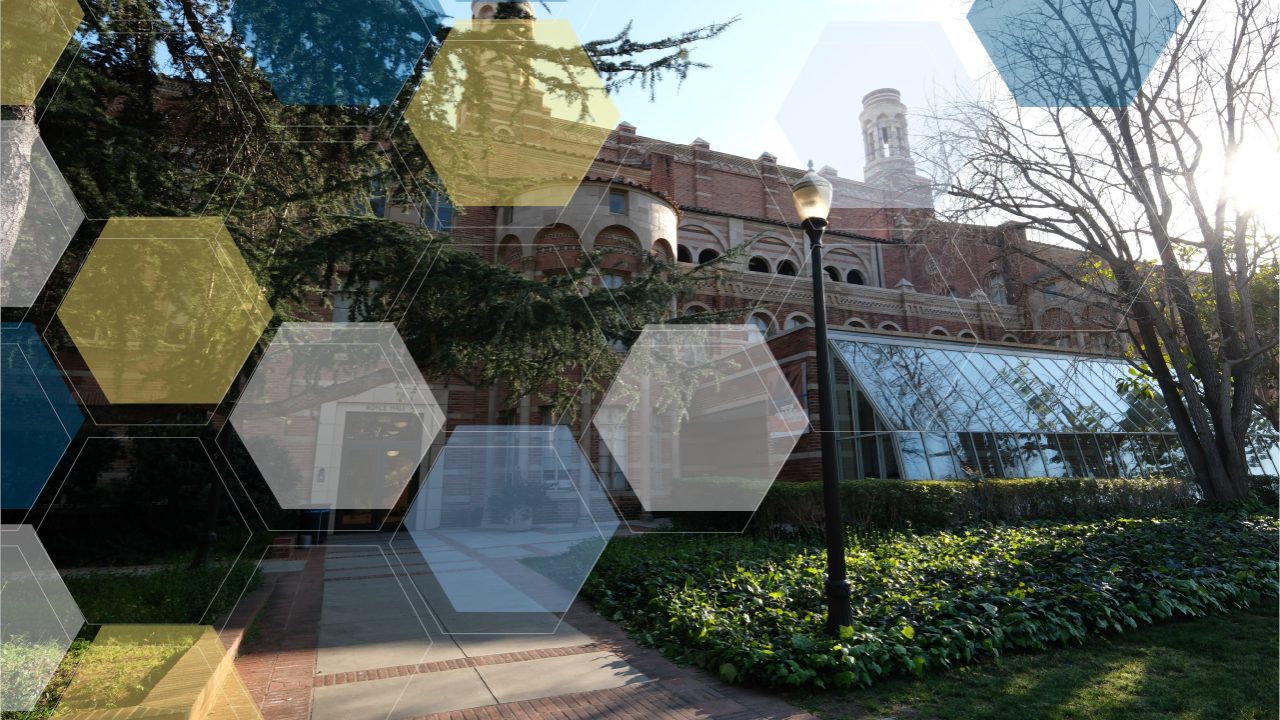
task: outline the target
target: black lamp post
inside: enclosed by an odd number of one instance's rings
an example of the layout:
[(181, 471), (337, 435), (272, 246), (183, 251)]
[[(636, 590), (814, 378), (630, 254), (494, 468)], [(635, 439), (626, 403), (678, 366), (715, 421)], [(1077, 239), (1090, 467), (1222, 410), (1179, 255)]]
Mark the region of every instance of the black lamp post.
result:
[(846, 563), (838, 471), (834, 392), (825, 311), (825, 296), (823, 286), (822, 239), (832, 201), (833, 188), (830, 182), (813, 171), (811, 162), (809, 171), (793, 188), (794, 203), (810, 242), (815, 324), (816, 360), (819, 370), (819, 407), (823, 492), (827, 547), (827, 578), (825, 586), (828, 607), (827, 620), (827, 634), (838, 638), (840, 626), (852, 626), (852, 613), (850, 604), (851, 588), (846, 575)]

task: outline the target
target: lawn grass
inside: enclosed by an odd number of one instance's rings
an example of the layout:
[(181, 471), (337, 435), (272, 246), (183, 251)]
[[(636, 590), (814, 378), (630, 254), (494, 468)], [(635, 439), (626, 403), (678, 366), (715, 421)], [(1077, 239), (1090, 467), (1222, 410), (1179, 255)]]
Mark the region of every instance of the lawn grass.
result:
[(210, 624), (219, 616), (233, 607), (243, 593), (258, 586), (262, 580), (262, 573), (255, 561), (242, 559), (232, 565), (214, 564), (193, 570), (179, 565), (139, 572), (118, 572), (100, 571), (65, 575), (64, 581), (89, 624)]
[(825, 720), (852, 720), (893, 717), (899, 720), (966, 719), (997, 720), (1148, 720), (1172, 718), (1191, 720), (1267, 720), (1280, 716), (1278, 661), (1280, 630), (1280, 603), (1268, 597), (1256, 605), (1198, 619), (1166, 622), (1123, 633), (1089, 637), (1082, 645), (1036, 652), (1006, 652), (1001, 665), (989, 662), (915, 678), (902, 676), (884, 679), (871, 688), (837, 692), (809, 690), (786, 693), (783, 697)]

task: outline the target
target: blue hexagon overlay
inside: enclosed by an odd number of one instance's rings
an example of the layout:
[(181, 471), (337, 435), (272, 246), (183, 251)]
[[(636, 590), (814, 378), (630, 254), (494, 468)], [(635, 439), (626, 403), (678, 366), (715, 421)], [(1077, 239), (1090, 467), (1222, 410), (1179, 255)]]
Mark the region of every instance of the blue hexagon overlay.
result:
[(0, 509), (30, 509), (84, 420), (84, 416), (32, 324), (28, 323), (0, 323)]
[(263, 0), (237, 0), (231, 11), (232, 21), (284, 105), (388, 105), (395, 99), (439, 28), (446, 12), (437, 0)]
[(1112, 3), (1095, 0), (976, 0), (966, 16), (1017, 102), (1021, 107), (1126, 107), (1131, 104), (1183, 18), (1175, 0), (1116, 0)]
[[(567, 425), (538, 427), (478, 426), (456, 428), (432, 467), (402, 524), (451, 608), (427, 599), (450, 632), (483, 632), (537, 624), (533, 617), (566, 611), (621, 521)], [(480, 627), (456, 618), (457, 614), (495, 614)]]

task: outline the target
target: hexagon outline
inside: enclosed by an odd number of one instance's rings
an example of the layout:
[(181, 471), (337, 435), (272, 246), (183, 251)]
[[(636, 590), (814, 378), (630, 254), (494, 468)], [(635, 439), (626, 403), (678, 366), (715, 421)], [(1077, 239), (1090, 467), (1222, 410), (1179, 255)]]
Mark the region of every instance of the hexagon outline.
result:
[[(404, 112), (406, 122), (456, 205), (566, 206), (621, 116), (568, 20), (458, 20), (441, 46)], [(522, 48), (532, 43), (533, 50), (525, 53), (512, 52), (507, 55), (515, 63), (539, 63), (537, 47), (554, 47), (563, 61), (572, 67), (573, 83), (586, 89), (585, 102), (566, 102), (534, 87), (542, 125), (487, 117), (481, 112), (475, 131), (462, 132), (458, 127), (474, 121), (475, 113), (466, 113), (467, 99), (457, 94), (456, 81), (449, 87), (438, 87), (441, 74), (467, 74), (467, 54), (482, 56), (496, 46)], [(504, 173), (493, 168), (493, 162), (514, 164), (522, 173)], [(491, 59), (469, 59), (476, 68), (483, 63), (486, 70), (495, 65)], [(510, 106), (523, 117), (527, 116), (518, 99)], [(557, 160), (534, 160), (537, 154), (558, 156)], [(557, 135), (550, 128), (558, 123), (567, 127)], [(557, 65), (552, 72), (563, 77), (564, 66)], [(487, 163), (485, 168), (478, 167), (477, 158)], [(503, 156), (490, 161), (493, 152)], [(584, 121), (584, 115), (594, 118), (593, 122)]]
[[(19, 697), (0, 700), (0, 708), (6, 710), (31, 711), (86, 620), (67, 588), (31, 524), (5, 524), (0, 526), (0, 543), (5, 549), (16, 548), (28, 573), (11, 573), (4, 580), (10, 594), (6, 601), (9, 605), (6, 612), (13, 613), (15, 600), (20, 603), (31, 600), (22, 596), (14, 599), (13, 574), (29, 575), (39, 593), (39, 598), (53, 617), (58, 627), (55, 631), (51, 625), (41, 630), (42, 635), (54, 635), (34, 641), (34, 645), (57, 643), (44, 651), (44, 668), (36, 670), (40, 682), (31, 685)], [(14, 636), (25, 637), (28, 631), (12, 632), (6, 626), (0, 639), (7, 642)], [(54, 603), (63, 604), (61, 609), (54, 607)], [(59, 646), (61, 650), (55, 653), (52, 648)], [(19, 604), (17, 612), (21, 613), (23, 608)], [(7, 691), (12, 683), (5, 683)], [(55, 637), (60, 633), (62, 638)]]
[[(943, 167), (918, 151), (929, 132), (920, 132), (927, 121), (914, 111), (932, 101), (935, 93), (925, 89), (927, 85), (976, 102), (982, 102), (975, 83), (940, 19), (904, 20), (828, 21), (799, 73), (792, 80), (775, 117), (779, 128), (801, 157), (809, 156), (818, 163), (840, 162), (839, 179), (861, 184), (866, 188), (847, 188), (837, 181), (833, 209), (933, 208), (946, 197), (937, 193), (948, 186), (950, 178), (935, 176), (954, 171), (969, 152), (949, 150), (947, 160), (950, 167)], [(933, 61), (924, 77), (915, 78), (916, 66), (890, 64), (874, 83), (854, 91), (853, 87), (828, 99), (826, 113), (814, 114), (809, 106), (816, 89), (824, 84), (821, 61), (825, 53), (838, 51), (842, 58), (851, 55), (847, 47), (865, 45), (867, 53), (880, 44), (918, 37), (916, 45), (906, 45), (903, 51), (929, 52)], [(896, 89), (903, 112), (903, 130), (907, 130), (906, 155), (879, 156), (873, 161), (861, 119), (862, 112), (876, 108), (890, 125), (875, 124), (873, 131), (883, 127), (891, 132), (898, 126), (885, 114), (895, 102), (881, 93)], [(803, 135), (812, 138), (844, 137), (839, 144), (849, 147), (853, 157), (836, 161), (814, 152), (811, 139), (807, 153), (796, 143)], [(855, 180), (851, 172), (862, 172), (875, 161), (876, 179)], [(896, 167), (894, 157), (905, 157), (911, 161), (910, 167)], [(898, 143), (885, 147), (877, 142), (877, 151), (896, 152)], [(869, 108), (863, 105), (864, 99), (879, 95)], [(947, 71), (957, 74), (954, 83), (944, 75)], [(866, 59), (855, 55), (844, 61), (855, 62)], [(856, 162), (856, 168), (844, 168), (847, 162)], [(930, 78), (941, 66), (943, 75)]]
[[(16, 243), (0, 272), (0, 307), (30, 307), (34, 302), (86, 216), (33, 123), (0, 120), (0, 145), (14, 142), (15, 134), (31, 134), (31, 145), (27, 173), (29, 180), (28, 198), (21, 226), (29, 234), (20, 236), (20, 240), (29, 238), (29, 242)], [(12, 279), (15, 263), (14, 255), (18, 256), (18, 264), (32, 274), (15, 286)], [(0, 154), (2, 163), (10, 157), (8, 152)], [(25, 142), (25, 138), (18, 137), (18, 143)], [(41, 257), (42, 251), (47, 252), (47, 257)]]
[[(60, 446), (54, 453), (52, 445), (44, 445), (51, 451), (46, 453), (42, 466), (47, 468), (29, 489), (23, 489), (24, 494), (17, 504), (6, 505), (7, 500), (0, 496), (0, 508), (29, 510), (38, 498), (84, 422), (84, 416), (59, 374), (51, 371), (56, 367), (47, 349), (31, 323), (0, 323), (0, 347), (9, 346), (15, 347), (45, 401), (47, 408), (64, 434), (65, 442), (54, 441)], [(47, 423), (47, 428), (25, 442), (14, 436), (9, 442), (18, 443), (18, 447), (12, 447), (0, 454), (0, 459), (12, 461), (14, 452), (21, 458), (50, 439), (57, 437), (51, 423)], [(31, 429), (32, 408), (19, 408), (20, 419), (8, 426), (3, 425), (3, 409), (0, 409), (0, 437), (4, 437), (6, 428), (16, 424), (25, 429)], [(27, 350), (44, 353), (43, 372), (37, 370)], [(11, 466), (3, 473), (3, 482), (13, 483), (12, 473), (18, 470)], [(5, 335), (26, 334), (27, 338), (6, 339)], [(0, 390), (14, 387), (8, 383), (0, 382)], [(59, 412), (59, 405), (69, 412)], [(45, 382), (41, 382), (41, 374), (46, 375)], [(23, 339), (29, 347), (23, 348)], [(6, 357), (5, 370), (9, 367)], [(74, 423), (74, 427), (68, 427), (68, 423)], [(10, 488), (9, 497), (15, 491)]]
[[(219, 404), (274, 313), (219, 216), (166, 218), (113, 218), (108, 221), (58, 308), (57, 315), (105, 395), (112, 404)], [(168, 340), (173, 324), (193, 335), (203, 342), (214, 321), (224, 321), (221, 337), (209, 337), (215, 346), (203, 352), (209, 364), (188, 369), (181, 364), (199, 361), (200, 347)], [(150, 282), (132, 299), (123, 291), (129, 284), (116, 278), (120, 267), (128, 277), (150, 277)], [(164, 394), (139, 386), (125, 387), (128, 374), (159, 384)], [(193, 324), (174, 303), (185, 299), (192, 312), (204, 311), (204, 319)], [(158, 317), (165, 322), (139, 336), (131, 335), (139, 321), (154, 321)], [(136, 260), (141, 246), (165, 256), (145, 264)], [(95, 339), (104, 327), (117, 337), (104, 343)], [(207, 256), (191, 252), (190, 243), (207, 245)], [(180, 275), (200, 275), (198, 287)], [(161, 299), (169, 307), (156, 313), (154, 306)], [(227, 312), (212, 314), (220, 302)], [(212, 299), (215, 289), (221, 296), (215, 303)], [(163, 231), (181, 225), (182, 230)], [(154, 285), (170, 285), (157, 291)], [(176, 315), (180, 323), (168, 321)], [(243, 314), (243, 322), (233, 322)]]
[[(413, 469), (419, 466), (445, 425), (445, 417), (394, 324), (361, 322), (335, 323), (289, 323), (280, 326), (229, 416), (229, 420), (282, 509), (347, 509), (336, 505), (341, 496), (333, 498), (332, 504), (282, 502), (277, 483), (267, 475), (272, 469), (262, 456), (263, 449), (250, 441), (254, 437), (270, 437), (270, 432), (249, 432), (254, 426), (246, 424), (258, 420), (282, 420), (278, 417), (244, 418), (258, 404), (252, 401), (252, 395), (266, 393), (267, 373), (273, 371), (275, 358), (293, 358), (293, 349), (310, 346), (335, 348), (334, 355), (347, 354), (338, 349), (359, 346), (377, 347), (387, 370), (394, 376), (394, 380), (354, 394), (322, 403), (320, 409), (299, 409), (287, 418), (307, 410), (317, 422), (314, 464), (321, 463), (320, 439), (324, 432), (325, 406), (343, 403), (371, 403), (378, 404), (378, 400), (354, 400), (363, 395), (393, 385), (397, 397), (410, 398), (390, 404), (408, 404), (414, 415), (420, 414), (423, 432)], [(335, 467), (331, 454), (325, 454), (328, 464), (321, 467), (311, 467), (310, 474), (313, 497), (316, 483), (328, 481), (317, 479), (316, 470), (334, 470), (341, 476), (341, 459)], [(335, 330), (362, 334), (348, 339), (335, 339)], [(413, 474), (411, 468), (396, 497), (408, 486)], [(325, 334), (325, 339), (310, 340), (305, 336), (311, 333)], [(368, 509), (389, 510), (395, 505), (393, 499), (390, 505), (373, 507)], [(329, 432), (338, 433), (339, 424), (335, 419)], [(382, 335), (377, 343), (369, 342), (371, 335)], [(345, 413), (340, 422), (345, 433)], [(333, 485), (326, 485), (325, 491), (332, 489)]]
[[(768, 344), (763, 338), (753, 338), (748, 326), (728, 325), (669, 325), (646, 325), (600, 403), (591, 421), (599, 436), (602, 446), (608, 450), (642, 505), (648, 511), (683, 512), (672, 507), (657, 507), (650, 496), (649, 479), (639, 474), (628, 474), (627, 454), (638, 454), (642, 458), (653, 457), (653, 445), (634, 449), (634, 433), (626, 431), (632, 416), (644, 401), (640, 397), (615, 420), (605, 421), (603, 415), (619, 415), (608, 408), (621, 406), (618, 393), (626, 392), (628, 372), (636, 373), (637, 385), (641, 386), (653, 382), (654, 372), (638, 373), (635, 365), (645, 359), (635, 352), (637, 348), (683, 348), (686, 356), (691, 352), (689, 340), (680, 341), (681, 336), (709, 340), (719, 333), (727, 333), (730, 338), (744, 337), (746, 341), (732, 340), (740, 349), (714, 356), (717, 362), (749, 351), (760, 357), (744, 356), (744, 362), (750, 367), (733, 369), (731, 374), (710, 379), (698, 372), (686, 411), (697, 406), (696, 395), (699, 389), (713, 383), (718, 394), (721, 384), (737, 378), (755, 376), (758, 385), (746, 406), (739, 403), (738, 407), (748, 407), (753, 403), (766, 402), (772, 410), (766, 408), (765, 427), (759, 429), (766, 444), (765, 461), (770, 467), (760, 468), (768, 478), (750, 478), (761, 481), (763, 489), (754, 488), (755, 483), (710, 492), (735, 492), (743, 496), (743, 507), (690, 507), (689, 511), (714, 512), (748, 512), (753, 517), (791, 452), (809, 426), (807, 409), (794, 403), (794, 394)], [(664, 438), (658, 441), (660, 447), (669, 441), (664, 436), (680, 432), (657, 430)], [(677, 491), (681, 478), (675, 477), (673, 469), (671, 493)], [(614, 436), (618, 428), (622, 428), (624, 444), (620, 446)], [(665, 451), (674, 464), (676, 451), (673, 445)], [(665, 455), (657, 467), (666, 479), (663, 469), (668, 462)], [(681, 507), (688, 507), (693, 499), (691, 495), (680, 502)], [(720, 497), (704, 497), (701, 502), (720, 502)], [(729, 479), (732, 475), (714, 474), (706, 477)], [(620, 449), (625, 452), (621, 460), (616, 453)], [(671, 336), (676, 338), (669, 345), (665, 340)]]
[[(224, 491), (223, 499), (230, 502), (236, 514), (250, 534), (238, 553), (236, 563), (243, 558), (247, 561), (253, 558), (245, 558), (245, 553), (255, 531), (245, 515), (216, 461), (206, 445), (204, 439), (198, 436), (151, 436), (112, 435), (108, 436), (89, 436), (81, 443), (71, 464), (63, 475), (56, 494), (60, 494), (88, 444), (93, 441), (128, 441), (132, 442), (160, 440), (165, 441), (194, 441), (201, 449), (218, 481), (222, 483)], [(235, 562), (227, 565), (229, 574)], [(24, 521), (32, 519), (29, 512)], [(164, 425), (155, 425), (152, 427), (168, 427)], [(90, 623), (94, 624), (112, 624), (110, 623)], [(227, 468), (232, 467), (228, 462)], [(220, 587), (219, 594), (224, 588)]]
[[(615, 532), (624, 522), (613, 501), (591, 466), (590, 460), (566, 425), (549, 426), (459, 426), (451, 433), (448, 443), (441, 450), (406, 514), (404, 522), (393, 537), (393, 544), (402, 532), (408, 536), (408, 541), (427, 564), (432, 565), (416, 533), (427, 532), (413, 529), (410, 524), (417, 504), (432, 491), (429, 479), (439, 468), (442, 473), (449, 445), (457, 437), (497, 434), (501, 436), (519, 438), (515, 443), (466, 445), (467, 450), (480, 450), (497, 447), (512, 451), (534, 449), (549, 450), (558, 465), (568, 474), (568, 465), (556, 444), (557, 440), (571, 442), (584, 472), (579, 473), (579, 483), (570, 483), (579, 504), (579, 513), (585, 510), (595, 532), (589, 534), (603, 541), (591, 562), (591, 566), (570, 593), (564, 610), (548, 609), (544, 604), (537, 610), (459, 610), (456, 599), (444, 584), (439, 584), (455, 615), (496, 615), (547, 614), (555, 617), (556, 621), (547, 632), (518, 632), (480, 631), (469, 629), (449, 630), (441, 619), (438, 609), (422, 595), (422, 589), (415, 584), (419, 597), (429, 610), (442, 634), (448, 635), (459, 634), (473, 635), (494, 634), (552, 634), (563, 623), (565, 614)], [(591, 503), (584, 497), (580, 482), (592, 483), (602, 502)], [(597, 517), (597, 510), (609, 513), (613, 519), (613, 528), (601, 527), (602, 518)], [(500, 582), (514, 588), (518, 587), (497, 573), (491, 572)], [(543, 436), (546, 442), (538, 443), (535, 436)], [(404, 568), (403, 553), (396, 555)], [(525, 595), (525, 599), (536, 604), (540, 602)], [(486, 514), (490, 500), (483, 500)], [(504, 554), (495, 554), (489, 557), (502, 558)], [(566, 451), (570, 442), (564, 442)]]

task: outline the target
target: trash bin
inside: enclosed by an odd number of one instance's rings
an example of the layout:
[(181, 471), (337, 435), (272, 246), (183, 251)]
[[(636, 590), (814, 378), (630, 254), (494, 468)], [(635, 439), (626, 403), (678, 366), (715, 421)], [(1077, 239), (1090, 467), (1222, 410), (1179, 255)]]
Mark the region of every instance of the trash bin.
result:
[(328, 520), (329, 510), (303, 510), (300, 539), (304, 536), (310, 538), (310, 545), (319, 545), (323, 543), (324, 534), (328, 527)]

